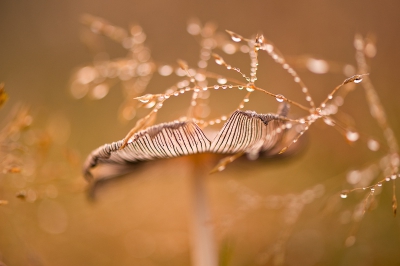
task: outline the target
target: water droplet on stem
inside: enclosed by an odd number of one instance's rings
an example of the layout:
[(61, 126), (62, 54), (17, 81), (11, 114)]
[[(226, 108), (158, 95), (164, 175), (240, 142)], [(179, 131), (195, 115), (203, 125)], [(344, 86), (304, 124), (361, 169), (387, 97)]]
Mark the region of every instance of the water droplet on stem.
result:
[(152, 99), (153, 99), (153, 95), (151, 94), (147, 94), (142, 96), (134, 98), (135, 99), (136, 99), (143, 103), (147, 103), (148, 102)]
[(362, 77), (357, 77), (354, 79), (354, 83), (358, 83), (362, 82), (363, 78), (362, 80)]
[(283, 95), (279, 94), (277, 95), (275, 96), (277, 97), (275, 97), (278, 102), (283, 102), (285, 98)]
[(231, 35), (231, 39), (235, 42), (239, 42), (242, 41), (243, 37), (238, 34), (234, 33), (235, 32), (229, 31), (227, 29), (227, 32)]
[(356, 132), (352, 131), (347, 131), (346, 136), (347, 140), (352, 141), (350, 142), (354, 142), (358, 140), (359, 136), (360, 135)]
[(348, 194), (348, 191), (342, 191), (340, 195), (340, 197), (344, 199), (347, 198)]

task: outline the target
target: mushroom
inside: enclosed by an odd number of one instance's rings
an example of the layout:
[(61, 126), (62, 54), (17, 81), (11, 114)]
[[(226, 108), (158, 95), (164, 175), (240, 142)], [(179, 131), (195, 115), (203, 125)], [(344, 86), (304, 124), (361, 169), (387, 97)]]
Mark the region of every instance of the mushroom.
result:
[[(103, 145), (93, 151), (87, 158), (83, 168), (83, 172), (91, 187), (90, 192), (93, 196), (97, 184), (113, 177), (127, 173), (138, 167), (140, 162), (144, 161), (176, 157), (180, 156), (193, 155), (193, 179), (192, 186), (193, 229), (192, 258), (196, 265), (217, 265), (218, 261), (210, 219), (210, 213), (206, 198), (204, 178), (207, 173), (204, 169), (202, 154), (206, 153), (225, 154), (230, 156), (221, 160), (211, 172), (222, 171), (226, 165), (241, 155), (246, 154), (252, 158), (264, 153), (270, 155), (278, 155), (284, 145), (285, 125), (287, 121), (286, 116), (289, 106), (283, 102), (280, 114), (258, 114), (253, 111), (235, 110), (212, 141), (208, 139), (205, 132), (192, 120), (170, 122), (151, 126), (134, 134), (128, 139), (124, 139), (108, 144)], [(97, 167), (101, 171), (95, 171)]]

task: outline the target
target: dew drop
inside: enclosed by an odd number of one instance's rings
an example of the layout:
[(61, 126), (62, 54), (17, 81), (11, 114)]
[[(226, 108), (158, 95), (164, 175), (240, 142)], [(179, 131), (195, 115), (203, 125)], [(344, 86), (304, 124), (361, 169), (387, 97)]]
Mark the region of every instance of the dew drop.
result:
[(239, 91), (240, 90), (243, 90), (243, 86), (238, 86)]
[(318, 74), (323, 74), (328, 72), (329, 68), (329, 67), (328, 63), (324, 60), (310, 58), (310, 59), (307, 60), (307, 68), (312, 72)]
[(217, 81), (219, 84), (226, 84), (227, 80), (226, 78), (218, 78)]
[(332, 99), (333, 97), (334, 96), (330, 95), (329, 94), (328, 99)]
[(289, 122), (288, 122), (285, 124), (287, 129), (288, 129), (292, 128), (292, 124)]
[(246, 87), (246, 89), (248, 92), (252, 92), (255, 90), (251, 87)]
[(387, 182), (391, 180), (390, 177), (386, 177), (385, 180), (386, 182), (387, 180)]
[(219, 65), (225, 64), (223, 63), (225, 62), (221, 59), (215, 59), (215, 62)]
[(217, 170), (219, 171), (223, 171), (225, 168), (226, 167), (222, 165), (218, 167)]
[(378, 142), (377, 141), (373, 139), (369, 139), (367, 143), (368, 148), (372, 151), (376, 151), (379, 150), (380, 146)]
[(308, 91), (309, 90), (305, 87), (303, 87), (302, 90), (303, 93), (307, 93)]
[(148, 109), (153, 107), (156, 103), (155, 101), (151, 101), (147, 103), (144, 107), (144, 108), (148, 108)]
[(300, 118), (302, 119), (299, 119), (299, 123), (304, 124), (305, 123), (305, 119), (304, 118)]
[(184, 88), (184, 87), (189, 85), (189, 81), (188, 80), (184, 80), (177, 83), (177, 85), (178, 88)]
[(215, 90), (219, 89), (219, 85), (214, 85), (214, 89), (217, 89)]
[(371, 58), (375, 56), (377, 51), (375, 45), (372, 43), (367, 43), (364, 50), (366, 56)]
[(390, 178), (393, 180), (396, 180), (397, 176), (396, 174), (393, 174), (393, 176), (392, 174)]
[(167, 65), (162, 65), (164, 66), (160, 66), (158, 70), (159, 74), (163, 76), (168, 76), (172, 74), (173, 70), (173, 68), (171, 66)]
[(177, 91), (173, 93), (174, 96), (178, 96), (179, 94), (179, 92)]
[(348, 194), (348, 192), (347, 191), (343, 191), (340, 195), (340, 197), (344, 199), (347, 198)]
[(222, 49), (226, 54), (234, 54), (236, 51), (237, 50), (235, 45), (231, 43), (228, 43), (226, 44), (222, 47)]
[(240, 51), (243, 53), (248, 53), (250, 49), (248, 45), (243, 45), (241, 46), (240, 47)]
[(347, 182), (350, 184), (354, 185), (358, 183), (362, 178), (362, 173), (358, 170), (353, 170), (349, 172), (348, 173), (346, 177)]
[(147, 94), (139, 97), (134, 98), (136, 99), (143, 103), (146, 103), (150, 101), (153, 97), (153, 95), (151, 94)]
[(352, 131), (347, 131), (346, 136), (346, 137), (349, 141), (354, 142), (358, 140), (359, 136), (360, 135), (356, 132)]
[(353, 82), (356, 83), (360, 83), (362, 80), (362, 76), (360, 75), (355, 75), (353, 76), (348, 78), (344, 80), (343, 85)]
[(231, 39), (235, 42), (240, 42), (242, 39), (243, 38), (239, 35), (235, 33), (231, 32), (228, 33), (231, 35)]
[(249, 103), (249, 98), (246, 98), (242, 100), (247, 103), (248, 101)]
[(192, 35), (196, 35), (200, 34), (201, 30), (201, 28), (199, 24), (194, 22), (192, 23), (191, 23), (187, 25), (187, 29), (188, 33)]
[(89, 88), (87, 85), (82, 84), (77, 81), (76, 81), (71, 84), (71, 92), (73, 96), (77, 99), (83, 98), (87, 93)]
[(265, 39), (263, 35), (261, 34), (262, 35), (257, 35), (256, 38), (256, 44), (260, 44), (264, 43)]
[(175, 74), (180, 77), (186, 76), (186, 74), (185, 70), (184, 70), (179, 67), (176, 69), (175, 70)]
[(95, 68), (93, 67), (87, 66), (80, 69), (77, 74), (77, 81), (82, 84), (87, 84), (91, 82), (95, 79), (97, 74)]
[(323, 120), (325, 123), (326, 124), (330, 126), (334, 126), (335, 125), (334, 121), (330, 118), (328, 117), (324, 117)]
[(108, 93), (109, 92), (109, 88), (108, 85), (104, 84), (100, 84), (96, 86), (95, 86), (92, 91), (92, 96), (96, 99), (101, 99), (105, 97)]
[(275, 96), (277, 97), (275, 97), (278, 102), (283, 102), (285, 98), (283, 95), (279, 94), (277, 95)]
[(216, 54), (213, 54), (213, 56), (215, 60), (215, 61), (218, 65), (222, 65), (225, 64), (225, 60), (224, 62), (223, 58)]
[(231, 84), (228, 85), (229, 88), (233, 88), (233, 85)]
[(269, 53), (272, 53), (274, 48), (271, 44), (265, 44), (263, 48), (265, 50)]
[(382, 185), (382, 183), (378, 183), (377, 186), (381, 187)]
[(202, 60), (201, 59), (198, 63), (198, 67), (201, 68), (206, 68), (208, 64), (207, 63), (206, 61)]

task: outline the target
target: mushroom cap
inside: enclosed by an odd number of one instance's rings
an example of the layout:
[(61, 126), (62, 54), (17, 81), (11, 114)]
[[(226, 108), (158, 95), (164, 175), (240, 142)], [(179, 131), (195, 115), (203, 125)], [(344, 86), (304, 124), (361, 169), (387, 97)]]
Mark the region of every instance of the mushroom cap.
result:
[[(125, 140), (121, 140), (108, 144), (103, 145), (92, 152), (87, 158), (83, 168), (83, 172), (87, 181), (92, 181), (101, 179), (105, 179), (124, 174), (134, 169), (134, 167), (138, 162), (203, 153), (229, 154), (246, 153), (252, 155), (257, 155), (260, 153), (277, 154), (281, 150), (276, 148), (279, 144), (286, 130), (282, 130), (282, 126), (286, 123), (285, 117), (277, 114), (258, 114), (253, 111), (246, 111), (236, 110), (229, 118), (221, 129), (212, 141), (208, 139), (204, 131), (193, 121), (179, 121), (164, 123), (152, 126), (136, 133), (128, 140), (127, 145), (124, 145)], [(93, 173), (93, 169), (101, 166), (102, 170), (95, 175)], [(280, 113), (286, 114), (287, 110), (284, 110)]]

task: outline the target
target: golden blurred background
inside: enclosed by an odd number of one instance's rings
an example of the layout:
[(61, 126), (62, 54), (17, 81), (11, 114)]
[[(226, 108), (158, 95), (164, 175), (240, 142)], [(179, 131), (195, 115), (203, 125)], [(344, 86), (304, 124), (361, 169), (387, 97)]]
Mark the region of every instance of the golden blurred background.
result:
[[(96, 201), (89, 200), (86, 193), (86, 183), (81, 174), (81, 166), (88, 153), (101, 145), (122, 139), (135, 122), (118, 119), (119, 106), (126, 99), (119, 84), (112, 86), (104, 98), (96, 100), (85, 97), (77, 100), (70, 94), (71, 78), (78, 68), (92, 63), (96, 53), (107, 52), (110, 58), (125, 57), (127, 52), (120, 44), (94, 34), (81, 22), (83, 14), (91, 14), (127, 30), (134, 23), (142, 27), (153, 60), (158, 63), (175, 65), (178, 58), (196, 66), (201, 47), (187, 31), (187, 21), (196, 17), (203, 23), (214, 21), (221, 33), (228, 29), (247, 37), (260, 33), (273, 42), (293, 65), (318, 103), (346, 78), (341, 71), (319, 75), (295, 65), (296, 60), (308, 56), (342, 64), (355, 65), (354, 36), (371, 34), (376, 40), (377, 55), (371, 60), (370, 77), (377, 90), (396, 137), (400, 135), (399, 75), (400, 5), (397, 1), (276, 1), (272, 0), (226, 1), (102, 1), (32, 1), (22, 0), (0, 2), (0, 83), (4, 82), (9, 99), (0, 111), (2, 129), (18, 104), (28, 105), (30, 114), (21, 118), (28, 127), (13, 135), (11, 141), (25, 146), (15, 153), (22, 163), (20, 173), (0, 172), (0, 265), (190, 265), (190, 166), (186, 157), (147, 163), (128, 176), (100, 189)], [(368, 169), (370, 163), (383, 155), (369, 151), (365, 142), (348, 143), (342, 135), (324, 123), (317, 123), (303, 138), (303, 148), (293, 156), (281, 159), (240, 160), (228, 166), (226, 170), (207, 177), (206, 184), (221, 265), (400, 265), (400, 218), (392, 216), (392, 183), (384, 184), (363, 217), (363, 203), (367, 192), (353, 192), (345, 199), (340, 199), (340, 190), (352, 188), (350, 177), (353, 170)], [(266, 55), (261, 54), (257, 83), (260, 87), (298, 101), (304, 101), (298, 89), (286, 72)], [(341, 108), (360, 131), (383, 140), (382, 134), (370, 115), (362, 87), (356, 87)], [(175, 100), (159, 112), (159, 122), (170, 121), (184, 115), (186, 103)], [(212, 116), (230, 112), (236, 105), (237, 95), (226, 94), (213, 102)], [(155, 73), (145, 93), (161, 93), (179, 79), (172, 77), (163, 77)], [(277, 102), (261, 94), (250, 108), (260, 113), (276, 112)], [(250, 68), (247, 54), (223, 55), (245, 72)], [(293, 106), (291, 116), (298, 116), (302, 113)], [(221, 69), (213, 66), (212, 70), (217, 73)]]

